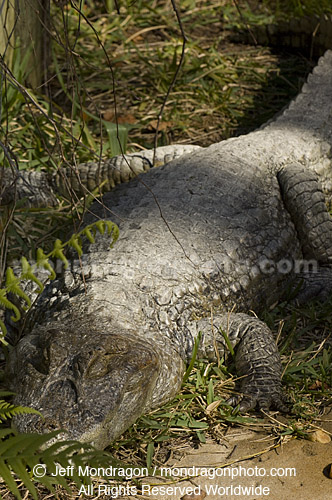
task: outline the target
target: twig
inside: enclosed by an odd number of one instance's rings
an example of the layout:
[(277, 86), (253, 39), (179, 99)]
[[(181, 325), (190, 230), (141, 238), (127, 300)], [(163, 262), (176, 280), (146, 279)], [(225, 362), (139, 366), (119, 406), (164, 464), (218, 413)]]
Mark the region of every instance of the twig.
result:
[[(163, 112), (170, 94), (174, 86), (180, 71), (183, 64), (185, 54), (185, 50), (187, 39), (182, 23), (181, 19), (175, 0), (171, 0), (172, 6), (177, 18), (183, 41), (182, 45), (182, 49), (179, 63), (174, 74), (172, 81), (168, 89), (161, 107), (160, 111), (158, 115), (156, 129), (154, 139), (154, 150), (157, 148), (158, 142), (158, 135), (160, 123), (162, 119)], [(154, 151), (153, 166), (155, 162), (155, 151)]]
[(254, 34), (249, 25), (246, 21), (243, 16), (240, 8), (238, 4), (237, 0), (233, 0), (235, 6), (240, 16), (242, 22), (246, 27), (249, 33), (252, 38), (254, 45), (258, 45), (258, 43), (254, 35)]

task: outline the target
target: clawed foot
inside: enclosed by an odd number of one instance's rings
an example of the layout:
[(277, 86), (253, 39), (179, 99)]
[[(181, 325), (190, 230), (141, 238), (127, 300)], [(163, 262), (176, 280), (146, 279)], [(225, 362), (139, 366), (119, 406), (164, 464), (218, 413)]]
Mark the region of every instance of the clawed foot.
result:
[(281, 383), (271, 382), (271, 380), (262, 380), (258, 381), (254, 379), (249, 382), (245, 380), (243, 380), (239, 389), (239, 394), (234, 395), (225, 402), (234, 407), (238, 405), (241, 412), (245, 412), (249, 410), (259, 409), (267, 411), (271, 409), (280, 411), (284, 413), (290, 412), (287, 405), (288, 401), (281, 388)]

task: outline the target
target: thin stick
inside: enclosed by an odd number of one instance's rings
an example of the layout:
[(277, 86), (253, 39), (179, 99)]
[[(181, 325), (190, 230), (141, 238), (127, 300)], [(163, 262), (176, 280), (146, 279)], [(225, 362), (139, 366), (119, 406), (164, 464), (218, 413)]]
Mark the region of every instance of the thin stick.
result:
[(187, 39), (182, 23), (178, 9), (175, 0), (171, 0), (172, 6), (175, 12), (181, 33), (183, 42), (182, 45), (182, 49), (179, 63), (174, 74), (172, 81), (168, 89), (161, 107), (157, 120), (157, 124), (154, 139), (154, 149), (153, 166), (155, 162), (155, 151), (158, 145), (158, 135), (160, 123), (162, 119), (163, 112), (170, 94), (173, 89), (181, 68), (183, 64), (185, 54), (185, 50)]
[(254, 35), (254, 34), (249, 25), (245, 20), (243, 16), (240, 8), (238, 4), (237, 0), (233, 0), (233, 1), (242, 21), (249, 33), (252, 38), (254, 45), (257, 45), (258, 43)]

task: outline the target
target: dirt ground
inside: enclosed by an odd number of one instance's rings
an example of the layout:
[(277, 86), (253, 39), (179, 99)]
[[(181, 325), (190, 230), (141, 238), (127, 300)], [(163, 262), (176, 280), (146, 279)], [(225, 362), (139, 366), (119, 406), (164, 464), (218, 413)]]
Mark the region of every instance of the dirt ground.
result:
[[(131, 500), (135, 499), (164, 500), (218, 500), (224, 498), (231, 500), (239, 499), (254, 500), (283, 500), (289, 498), (296, 500), (330, 500), (332, 496), (332, 480), (329, 476), (332, 459), (332, 442), (328, 440), (332, 434), (332, 407), (325, 414), (319, 427), (325, 431), (326, 443), (292, 438), (282, 444), (276, 445), (273, 436), (243, 428), (232, 428), (219, 445), (211, 440), (196, 449), (188, 447), (181, 459), (170, 459), (164, 466), (164, 471), (170, 467), (173, 478), (161, 480), (155, 478), (145, 478), (141, 481), (144, 486), (140, 495), (132, 495), (133, 491), (123, 496), (119, 490), (119, 498)], [(116, 498), (116, 496), (108, 496), (102, 498)]]
[[(323, 473), (332, 460), (332, 445), (295, 439), (269, 451), (265, 451), (273, 444), (266, 436), (249, 431), (241, 430), (236, 430), (230, 433), (223, 446), (212, 443), (207, 443), (200, 448), (189, 453), (178, 463), (173, 465), (174, 469), (179, 467), (188, 468), (189, 474), (194, 466), (203, 468), (203, 466), (209, 467), (212, 473), (209, 477), (200, 476), (172, 485), (173, 491), (170, 495), (158, 495), (149, 497), (164, 500), (182, 498), (184, 492), (183, 487), (193, 487), (197, 500), (204, 497), (204, 491), (207, 499), (216, 500), (222, 498), (233, 500), (240, 498), (255, 500), (266, 498), (273, 500), (285, 499), (291, 496), (297, 500), (327, 500), (332, 498), (332, 480)], [(233, 464), (231, 469), (218, 469), (222, 464)], [(223, 475), (213, 478), (213, 469), (216, 474), (226, 471)], [(176, 490), (173, 486), (181, 486), (182, 490)], [(256, 454), (256, 458), (246, 458)]]
[[(332, 454), (332, 406), (325, 413), (319, 425), (327, 442), (318, 442), (288, 437), (283, 444), (276, 444), (274, 435), (238, 427), (229, 430), (221, 441), (217, 443), (211, 440), (195, 448), (189, 445), (181, 450), (181, 458), (170, 458), (162, 467), (162, 471), (168, 478), (146, 477), (143, 473), (138, 481), (140, 487), (134, 482), (109, 483), (101, 478), (82, 491), (74, 490), (71, 494), (63, 490), (51, 494), (42, 488), (38, 492), (38, 500), (73, 500), (86, 498), (93, 500), (219, 500), (224, 498), (228, 500), (286, 500), (330, 500), (332, 496), (332, 476), (331, 472)], [(2, 499), (14, 500), (14, 496), (5, 489), (1, 489)], [(25, 492), (24, 499), (32, 498)]]

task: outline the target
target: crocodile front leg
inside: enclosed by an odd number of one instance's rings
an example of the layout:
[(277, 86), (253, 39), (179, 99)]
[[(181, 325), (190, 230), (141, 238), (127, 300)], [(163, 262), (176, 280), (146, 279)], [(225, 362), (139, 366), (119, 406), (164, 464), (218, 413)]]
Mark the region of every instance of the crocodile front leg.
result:
[[(222, 332), (225, 332), (232, 347), (236, 348), (235, 363), (239, 382), (236, 389), (241, 393), (230, 398), (227, 402), (234, 406), (239, 404), (241, 411), (257, 408), (268, 410), (272, 408), (287, 412), (286, 398), (282, 391), (281, 377), (282, 369), (280, 358), (273, 334), (266, 324), (257, 318), (241, 313), (229, 313), (214, 318), (214, 332), (204, 332), (204, 343), (206, 347), (214, 345), (219, 351), (224, 352), (227, 348)], [(202, 346), (206, 354), (211, 358), (212, 350), (208, 353)]]

